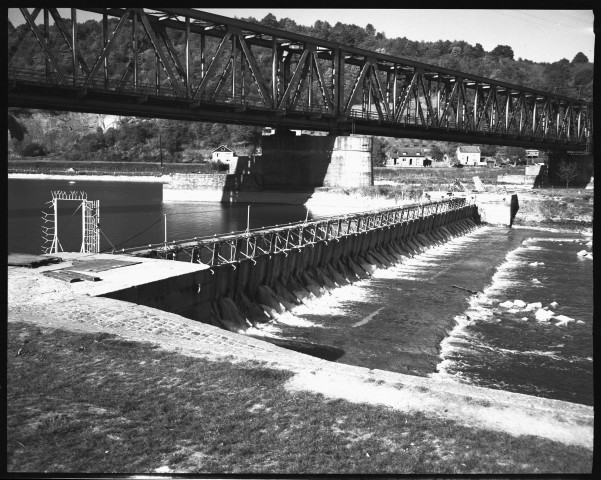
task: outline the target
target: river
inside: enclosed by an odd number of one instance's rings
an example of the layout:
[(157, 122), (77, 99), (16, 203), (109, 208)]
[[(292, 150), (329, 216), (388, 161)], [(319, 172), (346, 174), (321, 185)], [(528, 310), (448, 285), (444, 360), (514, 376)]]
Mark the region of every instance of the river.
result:
[[(485, 226), (392, 268), (377, 271), (372, 278), (343, 287), (297, 308), (254, 334), (309, 341), (341, 348), (346, 352), (337, 362), (412, 374), (436, 377), (458, 382), (593, 405), (593, 269), (592, 254), (578, 255), (581, 251), (592, 252), (592, 235), (587, 232)], [(167, 232), (169, 240), (244, 230), (247, 226), (248, 205), (163, 202), (161, 184), (61, 181), (10, 179), (8, 183), (8, 251), (41, 253), (41, 209), (51, 198), (51, 190), (85, 190), (90, 200), (100, 199), (101, 250), (162, 242), (165, 233), (164, 215), (167, 215)], [(250, 228), (300, 221), (317, 215), (302, 206), (255, 204), (250, 207)], [(65, 250), (78, 250), (81, 242), (80, 221), (75, 202), (61, 202), (59, 224), (61, 244)], [(480, 292), (474, 296), (465, 289)]]

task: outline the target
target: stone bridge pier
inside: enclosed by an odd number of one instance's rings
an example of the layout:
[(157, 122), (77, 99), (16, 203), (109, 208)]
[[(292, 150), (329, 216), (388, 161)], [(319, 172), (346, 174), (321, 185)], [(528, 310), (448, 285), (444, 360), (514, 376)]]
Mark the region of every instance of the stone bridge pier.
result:
[(313, 190), (320, 187), (343, 187), (347, 188), (373, 186), (372, 149), (372, 137), (361, 135), (340, 136), (322, 135), (296, 135), (292, 132), (276, 131), (275, 135), (263, 135), (262, 140), (262, 155), (251, 157), (240, 157), (230, 165), (230, 173), (239, 176), (242, 187), (254, 184), (258, 188), (268, 190)]

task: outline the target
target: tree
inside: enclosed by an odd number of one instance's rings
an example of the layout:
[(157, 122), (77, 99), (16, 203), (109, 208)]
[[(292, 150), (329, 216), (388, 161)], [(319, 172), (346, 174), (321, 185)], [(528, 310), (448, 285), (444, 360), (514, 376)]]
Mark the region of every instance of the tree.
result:
[(589, 59), (581, 52), (578, 52), (572, 61), (573, 64), (578, 63), (589, 63)]
[(275, 28), (279, 28), (279, 24), (277, 19), (272, 13), (268, 13), (260, 22), (260, 24)]
[(485, 52), (481, 44), (480, 43), (476, 43), (476, 44), (473, 51), (474, 55), (476, 58), (480, 58), (484, 57), (485, 53)]
[(502, 58), (500, 57), (512, 59), (514, 58), (514, 54), (513, 50), (510, 46), (504, 45), (499, 45), (493, 49), (491, 53), (494, 56), (498, 58)]
[(506, 146), (501, 146), (496, 150), (495, 157), (498, 159), (499, 163), (513, 162), (515, 165), (525, 163), (526, 153), (525, 149), (520, 147)]
[(573, 77), (573, 81), (574, 85), (586, 85), (593, 81), (594, 74), (592, 66), (590, 68), (588, 66), (584, 67), (580, 67), (583, 68), (577, 72)]
[(480, 146), (479, 144), (482, 157), (494, 157), (497, 151), (497, 146), (493, 145), (483, 144), (481, 145)]
[(444, 154), (442, 150), (437, 145), (433, 145), (430, 149), (430, 155), (434, 160), (438, 162), (443, 160)]
[(545, 89), (552, 91), (557, 87), (563, 87), (569, 84), (571, 73), (569, 61), (565, 58), (551, 64), (546, 65), (544, 69), (544, 77), (546, 82)]
[(171, 121), (167, 121), (162, 124), (160, 132), (162, 148), (164, 148), (172, 155), (176, 152), (181, 151), (186, 138), (187, 129), (182, 124), (182, 122)]
[(564, 160), (559, 164), (556, 175), (562, 181), (566, 181), (566, 188), (568, 188), (570, 182), (578, 176), (578, 166), (574, 163), (570, 163)]
[(8, 130), (10, 133), (11, 137), (19, 141), (23, 140), (27, 132), (27, 128), (20, 123), (12, 114), (8, 114)]
[(102, 128), (98, 127), (95, 132), (83, 136), (77, 143), (77, 149), (83, 152), (94, 152), (100, 150), (105, 149), (107, 145), (104, 139)]
[(42, 145), (36, 142), (32, 142), (24, 145), (21, 151), (21, 155), (24, 157), (28, 157), (45, 156), (48, 154)]
[(461, 55), (462, 51), (461, 47), (457, 45), (456, 45), (451, 48), (451, 55), (453, 56), (457, 56)]
[(372, 137), (372, 161), (374, 166), (386, 166), (386, 150), (388, 143), (384, 137)]

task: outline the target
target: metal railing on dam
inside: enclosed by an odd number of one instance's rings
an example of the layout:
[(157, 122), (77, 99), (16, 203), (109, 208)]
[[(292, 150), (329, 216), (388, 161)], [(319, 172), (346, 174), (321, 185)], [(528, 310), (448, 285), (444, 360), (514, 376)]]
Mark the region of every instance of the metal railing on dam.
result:
[(469, 201), (465, 198), (453, 198), (447, 200), (408, 205), (385, 209), (336, 216), (315, 220), (292, 223), (282, 226), (277, 225), (272, 227), (248, 230), (219, 235), (151, 244), (146, 247), (136, 247), (112, 251), (118, 253), (139, 256), (175, 260), (187, 260), (212, 266), (237, 263), (242, 260), (253, 259), (260, 255), (267, 255), (299, 249), (321, 242), (337, 241), (343, 237), (389, 227), (403, 223), (465, 208)]

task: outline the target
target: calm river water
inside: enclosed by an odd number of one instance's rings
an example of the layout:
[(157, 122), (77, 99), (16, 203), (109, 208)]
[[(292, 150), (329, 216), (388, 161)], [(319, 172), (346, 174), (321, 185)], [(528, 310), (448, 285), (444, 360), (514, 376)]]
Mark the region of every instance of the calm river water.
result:
[[(346, 354), (338, 362), (367, 367), (443, 378), (453, 381), (593, 405), (593, 264), (591, 255), (577, 255), (583, 251), (592, 252), (592, 235), (588, 233), (522, 228), (504, 228), (487, 226), (389, 269), (377, 271), (373, 278), (337, 289), (332, 293), (301, 306), (255, 333), (310, 341), (342, 348)], [(51, 198), (51, 190), (85, 190), (90, 200), (100, 199), (101, 250), (161, 242), (164, 236), (164, 217), (167, 213), (168, 239), (189, 238), (246, 229), (248, 205), (162, 203), (161, 184), (51, 181), (10, 179), (8, 183), (8, 250), (14, 252), (41, 253), (41, 209)], [(305, 206), (251, 205), (250, 228), (303, 221), (307, 214)], [(63, 202), (59, 222), (60, 240), (65, 250), (78, 250), (81, 240), (79, 212), (75, 213), (76, 202)], [(481, 292), (473, 295), (457, 286)]]

